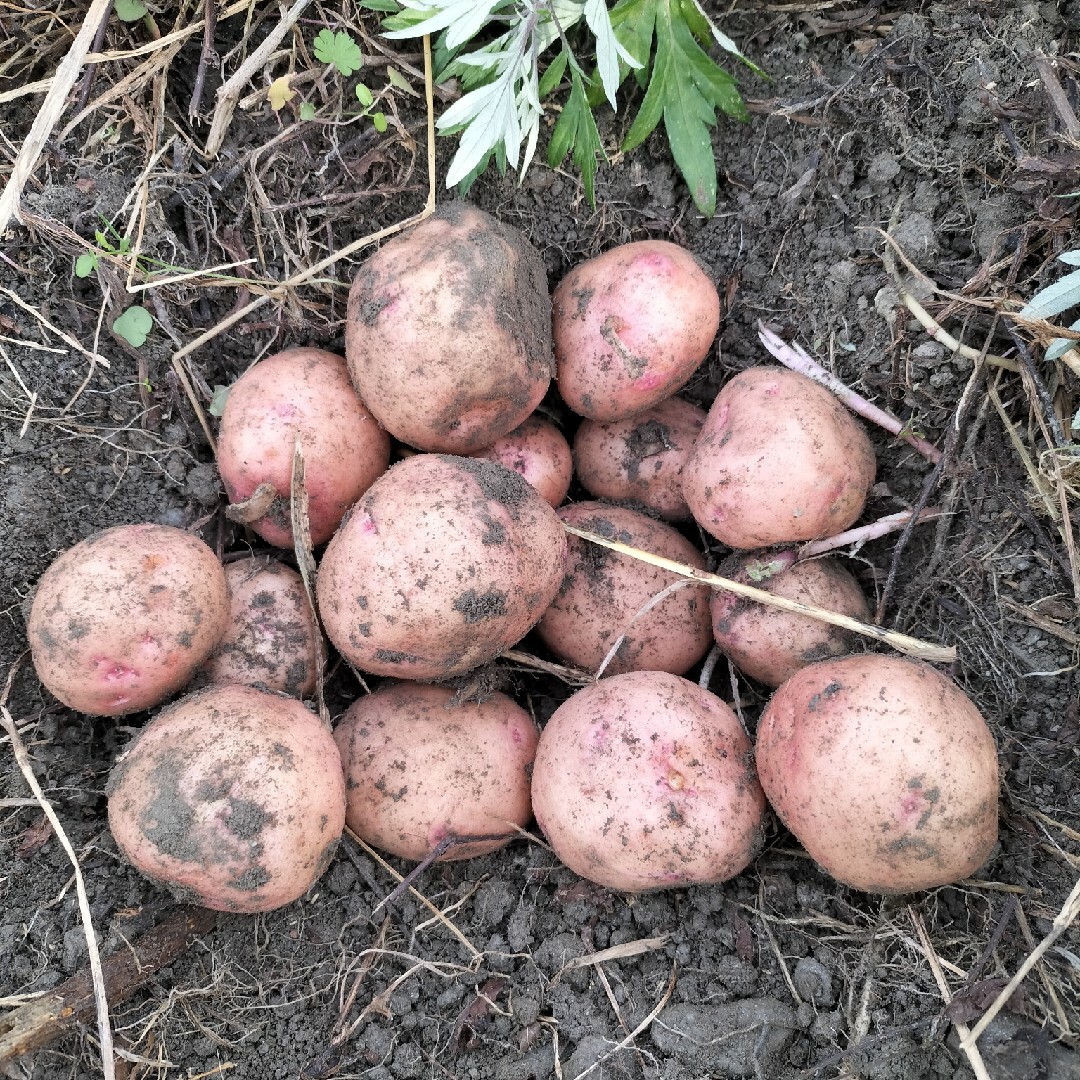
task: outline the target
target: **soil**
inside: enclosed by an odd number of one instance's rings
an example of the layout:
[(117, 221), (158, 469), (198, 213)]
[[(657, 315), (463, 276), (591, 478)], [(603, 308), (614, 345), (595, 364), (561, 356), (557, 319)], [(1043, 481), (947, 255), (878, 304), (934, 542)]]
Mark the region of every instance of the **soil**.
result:
[[(880, 230), (890, 231), (922, 277), (900, 265), (905, 286), (966, 345), (1015, 358), (1018, 349), (998, 313), (1066, 272), (1054, 256), (1076, 245), (1079, 4), (965, 0), (705, 5), (770, 79), (737, 72), (752, 118), (715, 129), (721, 198), (710, 221), (697, 214), (659, 133), (630, 155), (616, 151), (633, 109), (600, 115), (608, 156), (590, 209), (575, 173), (534, 165), (524, 180), (485, 174), (467, 197), (531, 239), (554, 285), (572, 264), (628, 239), (667, 238), (691, 248), (720, 287), (726, 309), (716, 348), (685, 393), (706, 406), (726, 376), (767, 358), (754, 330), (761, 319), (948, 452), (940, 474), (907, 446), (875, 434), (879, 471), (865, 521), (929, 501), (949, 511), (935, 523), (866, 543), (849, 559), (887, 626), (959, 649), (950, 672), (984, 710), (1001, 751), (1001, 843), (975, 879), (915, 896), (880, 898), (844, 888), (822, 874), (775, 821), (753, 866), (726, 885), (620, 896), (577, 879), (542, 845), (519, 839), (493, 856), (428, 868), (412, 893), (379, 907), (406, 867), (345, 842), (326, 875), (305, 899), (264, 917), (225, 915), (113, 1012), (120, 1076), (259, 1079), (325, 1076), (384, 1078), (762, 1077), (959, 1078), (974, 1075), (955, 1025), (974, 1022), (1054, 923), (1080, 868), (1080, 712), (1077, 700), (1077, 605), (1056, 484), (1071, 498), (1068, 450), (1050, 453), (1043, 427), (1061, 442), (1077, 405), (1076, 376), (1032, 347), (1036, 378), (974, 362), (931, 339), (900, 303)], [(215, 160), (202, 155), (219, 74), (211, 63), (197, 120), (187, 116), (202, 43), (195, 33), (177, 46), (99, 65), (86, 119), (63, 133), (76, 109), (64, 114), (24, 195), (24, 222), (0, 241), (0, 409), (4, 412), (0, 652), (6, 669), (24, 653), (26, 602), (41, 571), (61, 550), (106, 525), (149, 520), (195, 529), (224, 556), (247, 545), (226, 518), (212, 453), (169, 357), (253, 296), (362, 236), (416, 213), (426, 192), (422, 101), (395, 92), (385, 136), (367, 122), (333, 124), (353, 86), (295, 54), (297, 98), (276, 118), (261, 95), (239, 108)], [(36, 773), (77, 852), (102, 952), (120, 951), (173, 908), (171, 896), (124, 864), (105, 826), (107, 772), (146, 718), (92, 719), (60, 707), (22, 662), (7, 699)], [(70, 861), (31, 797), (5, 737), (0, 742), (0, 1006), (52, 988), (88, 964)], [(1080, 1077), (1080, 932), (1066, 928), (978, 1043), (992, 1078)], [(291, 344), (340, 349), (353, 258), (269, 303), (195, 351), (186, 370), (204, 404), (254, 360)], [(155, 326), (137, 350), (108, 329), (125, 305), (126, 259), (104, 256), (85, 280), (72, 267), (104, 218), (174, 272), (239, 263), (227, 281), (195, 276), (140, 293)], [(30, 3), (3, 15), (16, 56), (0, 65), (0, 91), (51, 74), (84, 14)], [(101, 1075), (93, 1018), (10, 1073), (47, 1080)], [(572, 688), (554, 676), (508, 661), (473, 681), (507, 687), (543, 721)], [(236, 69), (247, 16), (252, 44), (279, 18), (277, 5), (254, 4), (218, 21), (216, 47), (226, 76)], [(30, 94), (5, 103), (0, 172), (6, 174), (42, 98)], [(754, 724), (767, 692), (719, 665), (711, 684)], [(362, 691), (340, 664), (327, 683), (334, 716)], [(110, 27), (103, 48), (123, 51), (150, 40), (142, 23)], [(162, 34), (195, 18), (190, 4), (156, 16)], [(386, 55), (369, 40), (370, 86), (383, 86)], [(308, 43), (330, 14), (313, 6), (299, 28)], [(254, 80), (253, 93), (288, 69), (284, 54)], [(316, 103), (321, 121), (293, 124), (300, 99)], [(390, 58), (416, 88), (419, 56)], [(574, 422), (552, 392), (546, 407), (571, 435)], [(1063, 98), (1047, 91), (1048, 56)], [(344, 4), (345, 23), (375, 32)]]

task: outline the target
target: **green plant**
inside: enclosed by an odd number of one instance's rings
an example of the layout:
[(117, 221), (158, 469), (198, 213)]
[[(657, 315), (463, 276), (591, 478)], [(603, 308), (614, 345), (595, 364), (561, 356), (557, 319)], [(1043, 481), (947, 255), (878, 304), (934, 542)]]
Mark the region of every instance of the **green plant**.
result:
[(362, 54), (359, 46), (349, 33), (342, 31), (334, 32), (324, 27), (313, 41), (313, 50), (317, 59), (336, 68), (343, 77), (349, 77), (362, 66)]
[[(1080, 268), (1039, 291), (1018, 313), (1021, 318), (1050, 320), (1073, 308), (1080, 307)], [(1056, 338), (1047, 348), (1043, 358), (1049, 361), (1056, 360), (1071, 348), (1080, 348), (1080, 342), (1065, 338)], [(1060, 254), (1059, 260), (1067, 265), (1080, 267), (1080, 249)], [(1067, 328), (1072, 331), (1080, 331), (1080, 319)]]
[(123, 22), (137, 22), (146, 16), (148, 11), (146, 5), (139, 0), (116, 0), (114, 7), (118, 19)]
[(112, 330), (134, 347), (138, 348), (143, 345), (153, 325), (153, 319), (149, 312), (141, 306), (135, 305), (126, 309), (112, 324)]

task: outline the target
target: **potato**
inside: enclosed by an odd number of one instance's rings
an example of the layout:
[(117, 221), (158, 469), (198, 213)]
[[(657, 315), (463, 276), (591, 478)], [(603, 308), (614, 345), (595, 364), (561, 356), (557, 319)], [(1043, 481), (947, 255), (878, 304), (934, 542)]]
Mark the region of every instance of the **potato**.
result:
[(109, 826), (119, 848), (139, 870), (170, 887), (180, 900), (224, 911), (257, 912), (273, 910), (302, 896), (328, 867), (344, 827), (345, 787), (339, 754), (329, 729), (297, 700), (243, 686), (209, 687), (178, 701), (160, 713), (142, 730), (114, 767), (107, 786)]
[[(354, 392), (343, 357), (313, 348), (293, 348), (270, 356), (247, 370), (231, 388), (220, 423), (218, 465), (230, 503), (249, 503), (247, 514), (239, 517), (267, 542), (280, 547), (294, 547), (290, 515), (290, 497), (295, 439), (301, 437), (311, 539), (314, 545), (325, 543), (336, 529), (345, 512), (389, 465), (390, 439)], [(269, 505), (261, 504), (256, 492), (264, 484)]]
[(798, 672), (777, 690), (762, 716), (757, 734), (756, 759), (762, 786), (780, 818), (820, 866), (839, 881), (870, 893), (904, 893), (951, 883), (972, 874), (989, 858), (997, 838), (998, 765), (994, 740), (979, 710), (953, 682), (926, 663), (889, 656), (866, 654), (819, 662)]
[(520, 474), (486, 460), (439, 455), (416, 455), (393, 466), (359, 502), (326, 549), (318, 574), (317, 597), (325, 631), (339, 651), (353, 664), (368, 672), (420, 680), (447, 679), (492, 659), (519, 640), (535, 624), (560, 587), (566, 539), (555, 512)]
[(453, 201), (419, 224), (384, 245), (361, 266), (350, 291), (345, 336), (347, 358), (354, 383), (369, 408), (395, 437), (421, 450), (466, 454), (483, 448), (521, 423), (543, 399), (554, 367), (551, 352), (551, 307), (543, 261), (522, 233), (468, 204)]
[(730, 380), (718, 394), (683, 472), (683, 491), (695, 520), (708, 532), (730, 547), (747, 549), (822, 538), (842, 532), (858, 519), (875, 477), (876, 464), (872, 447), (861, 425), (830, 392), (803, 375), (784, 368), (763, 366), (746, 370)]
[(674, 393), (688, 381), (708, 353), (719, 326), (720, 304), (715, 286), (689, 251), (666, 241), (649, 240), (625, 244), (576, 266), (561, 280), (553, 295), (553, 336), (559, 392), (566, 404), (579, 415), (607, 423), (639, 414)]
[(577, 692), (555, 711), (542, 732), (533, 768), (532, 794), (535, 817), (558, 857), (576, 873), (603, 886), (630, 892), (727, 880), (746, 867), (760, 846), (765, 800), (752, 768), (750, 743), (733, 711), (717, 697), (688, 681), (665, 672), (643, 671), (602, 680)]
[(566, 497), (573, 476), (573, 459), (569, 444), (555, 425), (537, 414), (533, 414), (512, 431), (496, 440), (493, 444), (469, 456), (494, 461), (521, 474), (552, 507), (558, 507)]
[[(565, 574), (558, 593), (536, 627), (539, 635), (551, 651), (567, 662), (594, 673), (621, 633), (626, 637), (606, 670), (610, 675), (633, 670), (662, 670), (681, 675), (699, 661), (712, 645), (709, 611), (709, 588), (690, 584), (677, 590), (631, 624), (634, 617), (655, 596), (680, 578), (676, 574), (571, 535), (568, 540)], [(636, 511), (596, 502), (572, 504), (560, 509), (559, 518), (568, 524), (704, 570), (702, 555), (675, 529)]]
[(96, 533), (60, 555), (44, 572), (34, 593), (27, 629), (34, 665), (44, 686), (66, 706), (93, 715), (121, 715), (153, 707), (183, 687), (221, 639), (229, 618), (228, 592), (224, 572), (214, 553), (198, 538), (177, 528), (153, 524), (118, 526)]
[[(452, 705), (453, 689), (406, 682), (387, 685), (353, 703), (334, 732), (346, 775), (348, 827), (371, 845), (405, 859), (421, 861), (449, 837), (501, 836), (526, 825), (531, 818), (530, 773), (539, 734), (528, 714), (505, 695), (496, 692), (483, 701)], [(450, 846), (438, 861), (472, 858), (496, 850), (510, 841), (506, 838)]]
[[(810, 617), (794, 614), (716, 588), (711, 595), (712, 632), (718, 646), (744, 674), (775, 688), (807, 664), (850, 652), (853, 644), (852, 633)], [(795, 562), (795, 552), (790, 549), (771, 552), (740, 553), (727, 558), (716, 571), (720, 576), (750, 584), (771, 594), (867, 621), (870, 615), (867, 600), (857, 581), (838, 560), (829, 558)]]
[(581, 423), (574, 438), (573, 455), (577, 475), (583, 487), (596, 498), (639, 503), (668, 521), (690, 520), (690, 511), (682, 492), (682, 470), (706, 418), (706, 412), (687, 401), (673, 396), (632, 418), (608, 423), (586, 420)]
[(299, 573), (276, 560), (258, 556), (233, 561), (224, 568), (230, 597), (230, 619), (223, 638), (202, 668), (208, 683), (258, 686), (301, 698), (314, 692), (316, 682), (318, 629)]

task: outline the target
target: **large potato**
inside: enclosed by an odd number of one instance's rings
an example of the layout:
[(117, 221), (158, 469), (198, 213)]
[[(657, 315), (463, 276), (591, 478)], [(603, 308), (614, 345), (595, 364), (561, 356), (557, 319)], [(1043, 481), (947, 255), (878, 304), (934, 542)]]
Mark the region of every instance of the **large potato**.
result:
[(496, 462), (521, 474), (552, 507), (558, 507), (566, 497), (572, 479), (574, 462), (569, 444), (555, 425), (537, 414), (533, 414), (512, 431), (496, 440), (489, 446), (471, 455)]
[(60, 555), (44, 572), (34, 594), (27, 629), (34, 665), (44, 686), (68, 707), (95, 715), (121, 715), (153, 707), (183, 687), (222, 637), (229, 617), (228, 593), (224, 571), (214, 553), (198, 538), (177, 528), (153, 524), (118, 526), (97, 533)]
[(269, 506), (254, 506), (243, 520), (271, 545), (293, 548), (290, 499), (295, 439), (301, 437), (311, 539), (316, 546), (329, 540), (347, 509), (389, 465), (390, 439), (353, 390), (343, 357), (313, 348), (294, 348), (268, 357), (247, 370), (230, 389), (221, 421), (218, 450), (218, 466), (231, 504), (248, 502), (264, 484)]
[(872, 445), (860, 424), (830, 392), (803, 375), (781, 367), (755, 367), (736, 375), (720, 390), (683, 472), (683, 491), (694, 518), (707, 531), (730, 547), (746, 549), (821, 538), (842, 532), (858, 518), (874, 480), (876, 465)]
[[(396, 683), (356, 701), (343, 716), (335, 732), (346, 778), (348, 827), (373, 846), (403, 858), (421, 861), (448, 837), (502, 836), (526, 825), (531, 818), (530, 773), (539, 734), (528, 714), (505, 695), (496, 692), (480, 703), (451, 704), (455, 694), (449, 688), (413, 683)], [(491, 852), (509, 842), (508, 838), (452, 845), (440, 859), (466, 859)]]
[(492, 659), (519, 640), (535, 624), (560, 587), (566, 539), (556, 513), (521, 475), (491, 461), (462, 457), (418, 454), (395, 465), (366, 492), (326, 549), (318, 574), (317, 597), (325, 631), (339, 651), (361, 670), (423, 681), (449, 678)]
[(842, 882), (871, 893), (903, 893), (951, 883), (974, 873), (989, 857), (997, 840), (998, 765), (994, 740), (979, 710), (953, 682), (926, 663), (894, 657), (869, 654), (824, 661), (801, 670), (778, 689), (760, 719), (755, 757), (762, 785), (780, 818), (822, 868)]
[(553, 294), (553, 336), (559, 392), (566, 404), (580, 415), (605, 422), (636, 415), (673, 394), (688, 381), (708, 353), (719, 326), (720, 306), (716, 287), (688, 251), (667, 241), (650, 240), (624, 244), (576, 266), (564, 277)]
[(542, 733), (533, 769), (533, 803), (536, 819), (559, 858), (578, 874), (604, 886), (629, 892), (727, 880), (746, 867), (760, 845), (765, 800), (752, 768), (750, 743), (733, 711), (718, 698), (691, 682), (667, 673), (650, 671), (620, 675), (589, 686), (573, 695), (555, 711)]
[(302, 896), (328, 866), (344, 827), (345, 791), (340, 759), (331, 732), (297, 700), (239, 685), (206, 688), (171, 705), (142, 730), (114, 767), (107, 786), (109, 826), (119, 847), (136, 868), (171, 887), (181, 899), (218, 910), (258, 913), (279, 907)]
[(354, 383), (369, 408), (395, 437), (419, 449), (464, 454), (483, 448), (521, 423), (543, 399), (552, 375), (551, 306), (543, 261), (522, 233), (474, 207), (453, 201), (407, 232), (387, 242), (361, 266), (350, 292), (345, 335), (347, 359)]

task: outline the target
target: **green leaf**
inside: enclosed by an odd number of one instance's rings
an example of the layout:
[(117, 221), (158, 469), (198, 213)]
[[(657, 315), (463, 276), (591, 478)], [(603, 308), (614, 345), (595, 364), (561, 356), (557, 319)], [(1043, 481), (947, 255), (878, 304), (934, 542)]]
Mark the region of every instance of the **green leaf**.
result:
[(383, 13), (395, 14), (401, 10), (401, 6), (394, 0), (361, 0), (360, 6), (367, 10)]
[(539, 82), (538, 89), (538, 95), (542, 100), (549, 96), (559, 84), (566, 69), (568, 56), (565, 46), (548, 67)]
[(411, 84), (401, 72), (392, 65), (388, 65), (386, 71), (390, 85), (414, 97), (418, 97), (422, 96)]
[(595, 207), (595, 179), (598, 153), (603, 154), (602, 145), (594, 117), (586, 97), (584, 82), (576, 66), (571, 69), (572, 88), (570, 96), (559, 117), (549, 142), (547, 160), (551, 167), (558, 167), (569, 151), (581, 174), (586, 197), (590, 205)]
[(384, 113), (380, 112), (375, 112), (371, 118), (374, 126), (377, 132), (382, 133), (386, 132), (388, 125), (388, 120)]
[(139, 0), (115, 0), (114, 9), (118, 19), (123, 22), (137, 22), (147, 15), (147, 6)]
[(232, 387), (221, 385), (214, 385), (212, 398), (208, 406), (207, 411), (212, 415), (220, 418), (223, 414), (228, 396)]
[(309, 102), (303, 102), (300, 107), (299, 112), (299, 116), (302, 121), (309, 121), (314, 119), (316, 115), (316, 109), (315, 105)]
[(1080, 269), (1039, 291), (1019, 313), (1020, 317), (1050, 319), (1076, 305), (1080, 305)]
[(98, 257), (96, 253), (84, 252), (76, 259), (74, 272), (76, 277), (83, 279), (87, 278), (95, 272), (98, 264)]
[(367, 108), (373, 104), (374, 98), (370, 89), (365, 84), (361, 83), (356, 86), (356, 96), (362, 107)]
[(362, 66), (362, 56), (360, 48), (351, 35), (344, 31), (333, 32), (324, 27), (314, 39), (313, 50), (316, 58), (324, 63), (335, 67), (343, 77), (349, 77)]
[(153, 320), (149, 312), (138, 304), (124, 311), (112, 324), (112, 330), (134, 347), (138, 348), (143, 345), (153, 325)]

